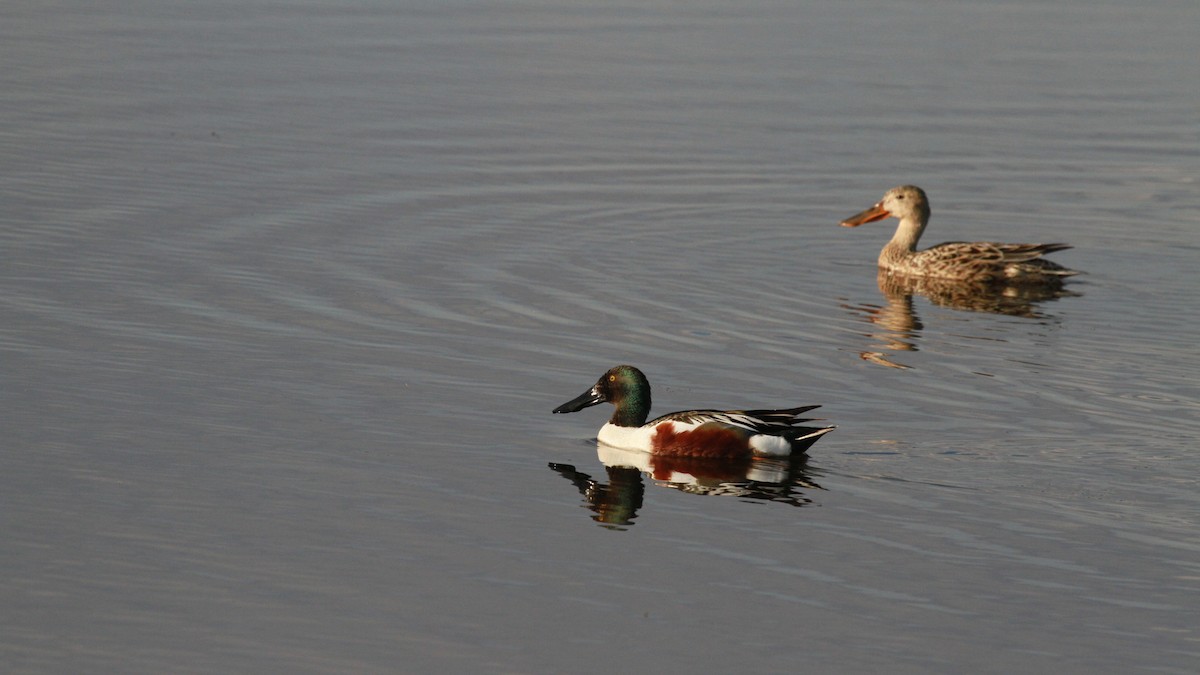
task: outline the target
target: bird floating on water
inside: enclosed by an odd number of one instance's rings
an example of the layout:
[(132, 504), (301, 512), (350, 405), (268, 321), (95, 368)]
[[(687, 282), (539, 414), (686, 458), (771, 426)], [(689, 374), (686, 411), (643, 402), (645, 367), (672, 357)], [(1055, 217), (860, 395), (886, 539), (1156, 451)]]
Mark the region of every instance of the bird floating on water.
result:
[(785, 456), (804, 453), (821, 435), (833, 431), (835, 427), (809, 427), (800, 425), (813, 420), (799, 415), (821, 406), (815, 405), (776, 410), (693, 410), (671, 413), (646, 422), (651, 406), (650, 385), (642, 372), (633, 366), (621, 365), (610, 369), (589, 389), (579, 396), (555, 408), (552, 413), (571, 413), (606, 401), (616, 406), (612, 417), (599, 431), (598, 440), (611, 446), (663, 455), (723, 458), (753, 456)]
[(910, 185), (903, 185), (888, 190), (877, 204), (841, 222), (841, 226), (852, 227), (890, 217), (898, 218), (900, 222), (892, 239), (881, 251), (878, 261), (879, 268), (892, 273), (916, 277), (937, 278), (958, 281), (1015, 284), (1061, 284), (1062, 279), (1080, 273), (1040, 257), (1046, 254), (1072, 248), (1064, 243), (1032, 244), (1015, 244), (988, 242), (947, 242), (918, 251), (916, 246), (930, 218), (929, 202), (923, 189)]

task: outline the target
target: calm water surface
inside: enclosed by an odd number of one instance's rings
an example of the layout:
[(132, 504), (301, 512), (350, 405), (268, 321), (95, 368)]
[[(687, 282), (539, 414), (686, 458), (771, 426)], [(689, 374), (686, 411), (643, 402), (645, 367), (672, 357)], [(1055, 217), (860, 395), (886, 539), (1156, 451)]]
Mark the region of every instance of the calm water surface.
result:
[[(0, 422), (5, 432), (0, 479), (0, 659), (6, 672), (523, 672), (692, 671), (821, 672), (1195, 672), (1200, 664), (1200, 384), (1200, 307), (1194, 278), (1200, 246), (1200, 82), (1194, 1), (798, 3), (352, 2), (307, 2), (16, 3), (0, 11), (0, 196)], [(602, 409), (561, 417), (548, 413), (621, 361), (641, 366), (654, 384), (655, 410), (815, 404), (838, 429), (814, 446), (807, 461), (668, 466), (595, 445)], [(1087, 272), (1064, 298), (974, 307), (879, 286), (873, 264), (895, 221), (847, 230), (836, 225), (900, 182), (924, 186), (935, 210), (926, 240), (1069, 241), (1056, 260)]]

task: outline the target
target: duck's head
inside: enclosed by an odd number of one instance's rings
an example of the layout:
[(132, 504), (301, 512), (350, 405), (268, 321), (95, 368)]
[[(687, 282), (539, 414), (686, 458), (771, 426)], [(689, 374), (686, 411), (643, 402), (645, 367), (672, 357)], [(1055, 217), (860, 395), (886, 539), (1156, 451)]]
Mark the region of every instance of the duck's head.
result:
[(921, 188), (911, 185), (903, 185), (888, 190), (880, 201), (870, 208), (842, 221), (840, 225), (846, 227), (853, 227), (890, 217), (895, 217), (902, 221), (910, 221), (923, 224), (929, 220), (930, 208), (926, 195)]
[(606, 402), (612, 403), (616, 409), (610, 422), (619, 426), (641, 426), (645, 421), (651, 407), (650, 386), (644, 374), (638, 368), (628, 365), (620, 365), (610, 369), (589, 389), (579, 396), (555, 408), (552, 413), (569, 413)]

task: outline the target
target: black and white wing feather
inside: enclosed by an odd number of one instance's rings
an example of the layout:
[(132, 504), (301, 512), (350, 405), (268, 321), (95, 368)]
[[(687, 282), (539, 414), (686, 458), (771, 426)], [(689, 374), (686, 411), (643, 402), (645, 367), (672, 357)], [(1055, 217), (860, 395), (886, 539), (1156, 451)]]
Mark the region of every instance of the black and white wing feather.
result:
[(800, 418), (803, 413), (820, 407), (819, 404), (788, 409), (766, 410), (732, 410), (728, 411), (710, 410), (695, 410), (674, 412), (652, 420), (646, 426), (653, 426), (662, 422), (673, 421), (690, 424), (714, 423), (733, 427), (742, 428), (754, 433), (761, 433), (788, 437), (816, 429), (799, 426), (816, 418)]

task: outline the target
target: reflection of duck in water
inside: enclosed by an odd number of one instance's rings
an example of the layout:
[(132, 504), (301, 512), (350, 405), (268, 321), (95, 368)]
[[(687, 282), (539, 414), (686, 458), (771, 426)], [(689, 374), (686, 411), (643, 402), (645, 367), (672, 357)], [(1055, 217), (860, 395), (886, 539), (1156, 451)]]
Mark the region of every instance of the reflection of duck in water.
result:
[(621, 466), (606, 467), (608, 483), (597, 481), (587, 474), (577, 471), (573, 465), (550, 462), (548, 467), (572, 482), (583, 497), (587, 507), (595, 513), (593, 520), (610, 527), (631, 525), (643, 503), (643, 496), (645, 488), (640, 471), (636, 468)]
[(550, 463), (549, 467), (571, 481), (578, 488), (595, 520), (607, 526), (626, 526), (632, 524), (643, 504), (644, 489), (643, 473), (655, 481), (655, 485), (674, 489), (691, 494), (717, 496), (732, 496), (749, 500), (778, 502), (795, 506), (803, 506), (812, 502), (801, 489), (823, 489), (811, 480), (804, 455), (769, 459), (746, 456), (731, 459), (657, 455), (635, 450), (624, 450), (598, 442), (597, 455), (606, 468), (608, 483), (603, 483), (567, 464)]
[(930, 208), (924, 191), (915, 186), (905, 185), (890, 189), (876, 205), (841, 222), (841, 226), (852, 227), (890, 217), (898, 218), (900, 222), (892, 239), (881, 251), (878, 262), (880, 268), (894, 274), (912, 277), (945, 279), (952, 281), (1015, 284), (1060, 284), (1064, 278), (1079, 273), (1040, 257), (1046, 254), (1070, 248), (1067, 244), (1011, 244), (988, 242), (947, 242), (917, 252), (916, 246), (929, 220)]
[(1054, 285), (1038, 284), (1005, 284), (952, 281), (934, 278), (917, 278), (893, 274), (881, 269), (876, 280), (887, 304), (843, 305), (847, 309), (882, 329), (865, 335), (880, 341), (879, 347), (887, 351), (860, 351), (863, 359), (882, 365), (895, 368), (909, 368), (909, 366), (893, 361), (889, 353), (917, 350), (923, 327), (913, 303), (913, 295), (925, 295), (933, 304), (959, 310), (985, 312), (1035, 319), (1046, 319), (1047, 315), (1039, 311), (1038, 303), (1078, 294)]
[(933, 304), (962, 310), (979, 311), (1032, 318), (1042, 318), (1037, 309), (1037, 303), (1078, 295), (1061, 287), (1061, 283), (1035, 283), (1010, 284), (976, 281), (956, 281), (930, 277), (912, 277), (888, 273), (881, 269), (877, 279), (880, 290), (888, 300), (890, 305), (903, 304), (911, 311), (911, 297), (915, 294), (927, 297)]
[(716, 459), (674, 456), (654, 455), (639, 451), (619, 449), (599, 443), (597, 447), (598, 459), (608, 467), (621, 466), (635, 468), (655, 481), (657, 485), (668, 487), (693, 494), (740, 497), (748, 499), (778, 501), (800, 506), (812, 501), (795, 491), (796, 487), (822, 489), (810, 479), (806, 455), (795, 455), (784, 458), (750, 458)]
[[(886, 351), (861, 351), (860, 356), (865, 360), (892, 368), (906, 369), (911, 367), (892, 360), (889, 353), (909, 351), (914, 352), (919, 350), (917, 344), (923, 326), (916, 313), (911, 295), (892, 295), (884, 291), (886, 304), (842, 305), (847, 309), (880, 328), (877, 332), (864, 333), (864, 336), (878, 340), (881, 344), (872, 346)], [(880, 275), (881, 291), (883, 288), (883, 280), (887, 273), (881, 270)]]
[(608, 370), (594, 386), (576, 398), (555, 408), (554, 413), (575, 412), (607, 401), (615, 405), (613, 416), (600, 430), (597, 438), (605, 444), (620, 448), (645, 451), (660, 455), (707, 457), (787, 456), (794, 453), (802, 454), (822, 435), (831, 431), (835, 427), (807, 427), (800, 424), (813, 420), (799, 416), (819, 406), (815, 405), (779, 410), (696, 410), (676, 412), (646, 422), (651, 405), (650, 386), (643, 373), (633, 366), (621, 365)]

